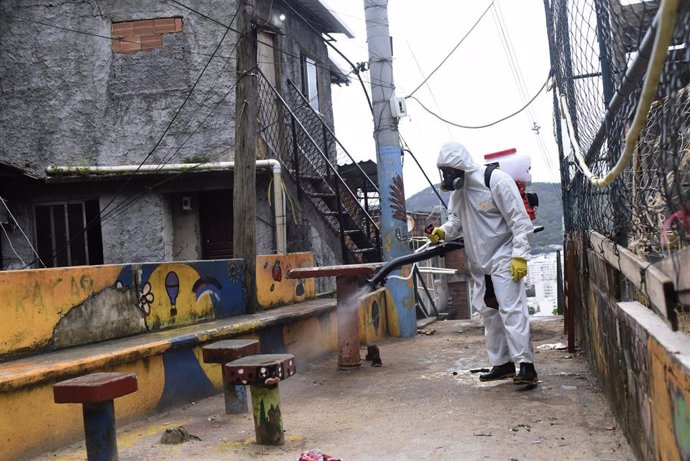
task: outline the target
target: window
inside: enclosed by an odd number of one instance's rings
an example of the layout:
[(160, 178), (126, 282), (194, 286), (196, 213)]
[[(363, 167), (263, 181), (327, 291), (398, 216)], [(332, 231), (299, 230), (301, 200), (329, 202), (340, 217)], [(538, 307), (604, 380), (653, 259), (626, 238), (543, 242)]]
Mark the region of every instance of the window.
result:
[[(47, 267), (55, 267), (102, 264), (103, 260), (102, 238), (99, 211), (99, 204), (97, 200), (53, 202), (47, 204), (40, 204), (35, 206), (35, 221), (37, 252)], [(84, 232), (87, 223), (93, 222), (88, 230)]]
[(319, 99), (317, 77), (317, 66), (315, 61), (311, 58), (307, 57), (302, 57), (302, 92), (309, 101), (311, 106), (315, 111), (319, 112)]

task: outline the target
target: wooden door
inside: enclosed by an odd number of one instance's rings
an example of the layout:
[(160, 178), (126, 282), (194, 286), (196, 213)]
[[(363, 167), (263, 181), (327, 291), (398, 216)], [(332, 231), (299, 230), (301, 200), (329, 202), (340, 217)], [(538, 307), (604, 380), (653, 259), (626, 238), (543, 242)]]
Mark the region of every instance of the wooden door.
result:
[(217, 190), (199, 193), (199, 215), (202, 244), (202, 259), (206, 260), (221, 259), (228, 259), (233, 257), (233, 196), (231, 190)]

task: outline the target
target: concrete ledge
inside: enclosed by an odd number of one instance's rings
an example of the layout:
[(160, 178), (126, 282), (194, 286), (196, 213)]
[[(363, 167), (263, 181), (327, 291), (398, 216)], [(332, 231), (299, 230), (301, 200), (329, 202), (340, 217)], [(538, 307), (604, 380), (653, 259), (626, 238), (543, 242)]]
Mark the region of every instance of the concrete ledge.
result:
[(672, 331), (669, 325), (654, 312), (645, 306), (638, 302), (621, 302), (617, 304), (621, 309), (624, 312), (637, 322), (641, 328), (645, 330), (649, 336), (653, 337), (673, 358), (680, 366), (684, 367), (687, 373), (690, 373), (690, 337), (686, 334), (679, 331)]
[(222, 391), (222, 370), (218, 364), (204, 364), (202, 347), (205, 343), (233, 337), (259, 339), (262, 353), (290, 353), (299, 358), (297, 363), (303, 363), (337, 349), (335, 299), (320, 299), (283, 307), (252, 315), (245, 315), (125, 338), (0, 363), (0, 459), (23, 459), (83, 438), (81, 410), (74, 405), (54, 404), (53, 385), (57, 382), (95, 372), (133, 373), (137, 376), (138, 391), (114, 400), (118, 421), (125, 421), (168, 409), (172, 406), (197, 401)]
[(149, 357), (180, 348), (190, 348), (208, 342), (251, 333), (268, 327), (284, 325), (336, 309), (336, 299), (317, 299), (252, 315), (246, 315), (187, 326), (171, 330), (150, 333), (54, 352), (8, 362), (0, 363), (0, 392), (7, 392), (47, 382), (65, 379)]

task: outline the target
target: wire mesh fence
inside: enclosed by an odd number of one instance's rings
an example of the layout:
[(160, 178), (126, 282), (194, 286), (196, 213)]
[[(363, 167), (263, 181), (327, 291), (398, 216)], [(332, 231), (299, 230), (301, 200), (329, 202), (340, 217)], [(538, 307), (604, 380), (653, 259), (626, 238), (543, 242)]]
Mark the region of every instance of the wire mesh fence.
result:
[(618, 0), (545, 0), (547, 23), (557, 89), (560, 94), (560, 110), (568, 114), (572, 123), (563, 133), (565, 144), (571, 146), (562, 159), (562, 178), (565, 185), (564, 201), (566, 232), (594, 229), (652, 262), (687, 246), (690, 239), (690, 55), (690, 1), (680, 1), (674, 28), (672, 45), (668, 50), (658, 87), (645, 124), (636, 143), (632, 158), (623, 171), (609, 186), (602, 188), (591, 185), (574, 160), (574, 152), (577, 148), (583, 154), (592, 173), (603, 178), (618, 161), (624, 149), (626, 135), (637, 109), (646, 75), (647, 62), (658, 24), (655, 18), (660, 5), (658, 1), (623, 2)]

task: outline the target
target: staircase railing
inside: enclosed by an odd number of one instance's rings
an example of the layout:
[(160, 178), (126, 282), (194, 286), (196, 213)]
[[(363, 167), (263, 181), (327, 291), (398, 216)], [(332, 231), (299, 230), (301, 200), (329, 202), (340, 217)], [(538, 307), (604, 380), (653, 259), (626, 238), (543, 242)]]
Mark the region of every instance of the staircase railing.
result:
[(263, 75), (259, 71), (259, 129), (266, 149), (280, 161), (297, 186), (299, 198), (308, 197), (334, 231), (340, 235), (343, 258), (345, 262), (381, 261), (380, 229), (370, 212), (369, 197), (359, 198), (338, 171), (335, 146), (340, 144), (324, 122), (319, 130), (311, 131), (306, 128), (302, 120)]

